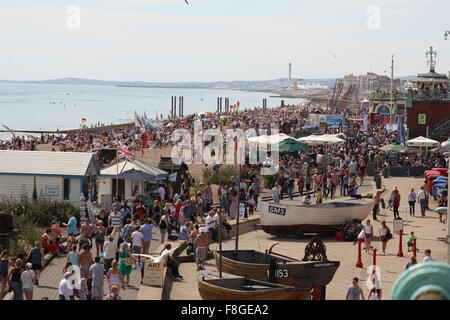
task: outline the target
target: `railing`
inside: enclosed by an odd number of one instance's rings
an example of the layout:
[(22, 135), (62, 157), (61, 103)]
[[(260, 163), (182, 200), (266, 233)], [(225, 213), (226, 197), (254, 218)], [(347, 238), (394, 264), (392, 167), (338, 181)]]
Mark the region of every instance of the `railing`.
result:
[(447, 118), (436, 125), (433, 129), (429, 131), (429, 134), (430, 138), (434, 139), (439, 137), (443, 134), (449, 131), (450, 131), (450, 117), (447, 117)]
[[(450, 100), (450, 95), (448, 94), (436, 92), (413, 92), (412, 99), (415, 102), (438, 102)], [(380, 93), (372, 93), (371, 98), (373, 100), (390, 100), (391, 98), (390, 93), (382, 92)], [(408, 97), (408, 93), (400, 93), (392, 95), (394, 101), (402, 100), (406, 100)]]

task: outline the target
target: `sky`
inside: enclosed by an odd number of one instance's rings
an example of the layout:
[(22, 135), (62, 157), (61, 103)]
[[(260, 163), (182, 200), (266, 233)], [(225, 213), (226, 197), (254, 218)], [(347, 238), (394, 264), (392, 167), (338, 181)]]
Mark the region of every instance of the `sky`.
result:
[[(413, 75), (428, 71), (425, 53), (432, 45), (437, 52), (437, 71), (444, 74), (450, 72), (450, 40), (444, 41), (444, 30), (450, 30), (450, 1), (446, 0), (189, 0), (189, 6), (182, 0), (0, 0), (0, 79), (17, 80), (38, 80), (69, 77), (90, 78), (104, 80), (168, 82), (195, 81), (265, 80), (288, 77), (288, 62), (293, 64), (293, 78), (334, 78), (349, 74), (364, 74), (370, 71), (390, 75), (391, 54), (395, 55), (395, 76)], [(77, 10), (70, 10), (75, 5)]]

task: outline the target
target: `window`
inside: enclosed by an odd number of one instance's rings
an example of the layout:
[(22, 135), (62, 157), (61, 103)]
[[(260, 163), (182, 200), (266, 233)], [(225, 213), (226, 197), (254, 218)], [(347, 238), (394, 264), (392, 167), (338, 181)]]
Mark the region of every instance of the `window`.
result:
[(426, 124), (426, 113), (419, 113), (418, 116), (418, 124), (422, 124), (422, 125)]
[(70, 192), (70, 179), (64, 179), (63, 188), (63, 199), (65, 200), (69, 200)]

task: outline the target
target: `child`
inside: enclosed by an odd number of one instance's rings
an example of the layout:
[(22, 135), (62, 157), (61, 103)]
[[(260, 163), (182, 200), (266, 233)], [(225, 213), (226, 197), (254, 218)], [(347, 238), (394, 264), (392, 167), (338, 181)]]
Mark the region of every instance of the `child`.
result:
[(414, 239), (416, 239), (416, 237), (414, 235), (414, 231), (411, 231), (407, 241), (408, 251), (409, 252), (413, 251), (412, 250)]
[(317, 188), (316, 197), (316, 204), (320, 204), (322, 203), (323, 195), (323, 194), (320, 187)]

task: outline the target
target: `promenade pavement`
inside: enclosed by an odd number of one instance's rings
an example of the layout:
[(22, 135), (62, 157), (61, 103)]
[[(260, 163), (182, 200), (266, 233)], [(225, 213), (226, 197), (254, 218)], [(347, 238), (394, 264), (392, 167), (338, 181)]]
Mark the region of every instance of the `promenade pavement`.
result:
[[(387, 200), (394, 185), (398, 186), (401, 196), (401, 206), (400, 215), (404, 220), (404, 234), (402, 245), (404, 257), (398, 257), (399, 245), (399, 235), (397, 234), (388, 242), (386, 255), (382, 255), (381, 243), (378, 239), (380, 223), (384, 219), (393, 232), (393, 212), (387, 209), (381, 210), (377, 221), (373, 222), (375, 240), (372, 245), (377, 249), (377, 264), (379, 268), (378, 276), (381, 282), (382, 294), (382, 299), (389, 299), (393, 284), (399, 275), (403, 272), (405, 264), (410, 261), (413, 252), (407, 252), (406, 240), (410, 231), (414, 231), (417, 238), (417, 246), (419, 250), (417, 257), (418, 263), (422, 262), (425, 249), (431, 249), (433, 257), (438, 261), (446, 262), (446, 244), (437, 238), (445, 236), (445, 225), (439, 222), (438, 214), (434, 211), (437, 204), (431, 197), (429, 206), (431, 210), (426, 212), (426, 217), (420, 217), (420, 209), (416, 203), (416, 217), (411, 217), (406, 209), (408, 196), (411, 187), (418, 191), (423, 183), (423, 178), (389, 178), (382, 181), (386, 189), (382, 196)], [(326, 246), (328, 259), (334, 261), (340, 261), (340, 265), (332, 281), (327, 287), (326, 300), (341, 300), (345, 299), (347, 288), (351, 285), (352, 277), (359, 277), (366, 299), (369, 292), (366, 281), (371, 274), (373, 269), (372, 265), (373, 255), (362, 252), (363, 268), (356, 268), (358, 246), (352, 242), (338, 241), (325, 237), (324, 242)], [(239, 249), (251, 249), (263, 252), (274, 244), (279, 243), (274, 252), (299, 259), (303, 259), (305, 247), (313, 236), (305, 239), (289, 239), (272, 236), (261, 230), (257, 230), (239, 236)], [(216, 273), (217, 271), (214, 260), (207, 260), (206, 265), (206, 271), (197, 272), (194, 263), (181, 263), (180, 272), (184, 277), (184, 281), (177, 281), (173, 283), (170, 299), (201, 299), (198, 293), (197, 284), (197, 276), (202, 273)], [(369, 176), (365, 183), (364, 190), (373, 189), (373, 180)], [(234, 248), (234, 240), (223, 242), (223, 250)], [(215, 245), (211, 245), (210, 249), (215, 249)], [(372, 220), (371, 213), (368, 217)]]
[[(58, 289), (59, 283), (63, 277), (62, 270), (67, 261), (67, 256), (55, 257), (44, 269), (39, 279), (39, 286), (34, 286), (33, 300), (39, 300), (44, 297), (48, 297), (49, 300), (58, 300), (59, 298)], [(132, 270), (130, 277), (130, 283), (126, 290), (120, 289), (120, 295), (123, 300), (136, 300), (139, 291), (141, 276), (140, 268), (136, 270)], [(151, 243), (150, 252), (153, 253), (160, 245), (160, 234), (158, 228), (153, 228), (153, 240)], [(105, 278), (104, 285), (104, 291), (105, 295), (109, 293), (108, 281)], [(95, 244), (92, 250), (94, 258), (96, 253)]]

